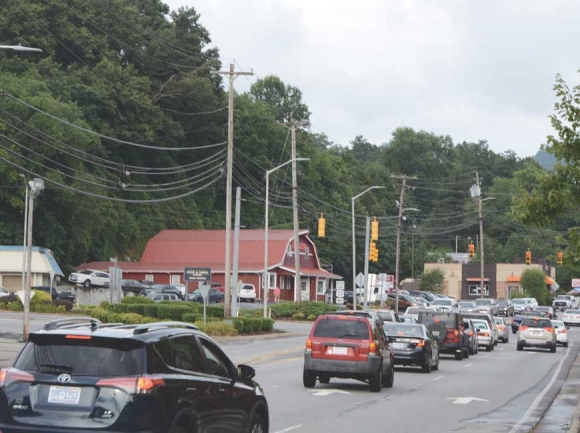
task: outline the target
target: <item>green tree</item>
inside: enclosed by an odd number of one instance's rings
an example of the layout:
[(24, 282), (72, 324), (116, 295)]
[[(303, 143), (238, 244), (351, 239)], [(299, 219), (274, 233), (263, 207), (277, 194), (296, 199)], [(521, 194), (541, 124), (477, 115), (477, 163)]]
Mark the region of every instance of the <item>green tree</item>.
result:
[(549, 295), (545, 280), (545, 275), (540, 269), (525, 269), (521, 276), (520, 283), (524, 291), (537, 300), (539, 305), (546, 305), (548, 300)]
[(267, 105), (274, 113), (277, 120), (283, 122), (287, 122), (293, 119), (298, 120), (308, 120), (310, 115), (308, 108), (302, 101), (302, 93), (297, 87), (286, 85), (278, 76), (270, 75), (264, 78), (259, 80), (251, 86), (250, 95), (257, 101), (261, 101)]
[(421, 278), (419, 285), (420, 290), (426, 291), (434, 293), (442, 293), (444, 286), (445, 275), (443, 271), (439, 268), (434, 268), (434, 269), (424, 272)]

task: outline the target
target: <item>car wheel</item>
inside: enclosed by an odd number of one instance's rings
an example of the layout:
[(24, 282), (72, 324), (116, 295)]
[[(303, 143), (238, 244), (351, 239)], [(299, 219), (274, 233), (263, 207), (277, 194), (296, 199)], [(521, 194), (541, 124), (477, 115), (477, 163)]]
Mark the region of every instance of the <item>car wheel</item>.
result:
[(490, 343), (490, 345), (486, 346), (486, 351), (489, 352), (493, 349), (493, 347)]
[(394, 381), (394, 366), (392, 365), (387, 374), (383, 376), (382, 382), (383, 386), (389, 388), (393, 387)]
[(303, 383), (304, 387), (309, 388), (314, 388), (316, 383), (316, 375), (311, 371), (305, 368), (304, 367), (303, 374)]
[(437, 356), (436, 363), (433, 367), (432, 370), (437, 371), (439, 370), (439, 359), (440, 361), (439, 353)]
[(328, 384), (330, 381), (330, 376), (327, 374), (321, 374), (318, 379), (321, 384)]
[(86, 288), (89, 288), (91, 285), (90, 279), (89, 281), (88, 279), (83, 282), (83, 286)]
[(382, 388), (382, 366), (380, 366), (377, 370), (377, 372), (372, 375), (369, 379), (369, 387), (371, 392), (380, 392)]
[(460, 361), (464, 360), (463, 359), (463, 349), (462, 349), (457, 353), (456, 351), (455, 356), (455, 360)]
[(427, 359), (425, 363), (422, 365), (422, 369), (423, 373), (427, 373), (427, 374), (431, 373), (432, 369), (431, 360), (429, 359)]
[(469, 352), (469, 348), (466, 348), (464, 351), (464, 358), (467, 359), (468, 359), (470, 354)]
[(266, 424), (263, 417), (259, 414), (255, 414), (252, 419), (252, 420), (249, 425), (248, 432), (249, 433), (263, 433), (267, 432), (266, 425)]
[(519, 344), (517, 346), (517, 351), (523, 351), (523, 346)]
[(563, 347), (567, 347), (566, 348), (568, 347), (568, 343), (566, 342), (567, 343), (563, 343)]
[(474, 347), (470, 347), (469, 350), (469, 354), (471, 355), (475, 355), (476, 352), (475, 351), (476, 349)]
[(251, 303), (255, 303), (255, 299), (251, 299), (250, 301)]
[(556, 353), (556, 347), (555, 346), (553, 347), (550, 348), (551, 353)]

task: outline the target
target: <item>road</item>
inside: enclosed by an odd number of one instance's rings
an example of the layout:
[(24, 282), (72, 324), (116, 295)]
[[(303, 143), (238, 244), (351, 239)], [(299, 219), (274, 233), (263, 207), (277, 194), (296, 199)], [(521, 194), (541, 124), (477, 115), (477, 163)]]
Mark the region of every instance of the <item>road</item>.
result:
[[(220, 345), (235, 363), (248, 363), (256, 368), (256, 379), (264, 388), (270, 407), (271, 433), (318, 433), (327, 431), (348, 432), (372, 432), (386, 430), (390, 426), (399, 433), (424, 431), (447, 432), (528, 432), (545, 411), (563, 382), (580, 349), (580, 330), (570, 329), (569, 339), (572, 343), (568, 349), (559, 347), (556, 354), (538, 350), (527, 349), (523, 352), (517, 352), (513, 333), (508, 344), (499, 344), (493, 352), (482, 352), (461, 362), (446, 356), (442, 358), (439, 371), (427, 374), (411, 368), (400, 368), (396, 370), (394, 387), (378, 394), (369, 392), (367, 384), (350, 380), (332, 379), (329, 385), (317, 384), (313, 390), (302, 387), (302, 372), (304, 343), (312, 324), (277, 322), (276, 328), (292, 332), (285, 338), (266, 339), (252, 338), (241, 340), (220, 339)], [(4, 313), (0, 314), (0, 328), (21, 330), (21, 316)], [(33, 315), (31, 330), (41, 326), (44, 320), (55, 318), (50, 315)]]

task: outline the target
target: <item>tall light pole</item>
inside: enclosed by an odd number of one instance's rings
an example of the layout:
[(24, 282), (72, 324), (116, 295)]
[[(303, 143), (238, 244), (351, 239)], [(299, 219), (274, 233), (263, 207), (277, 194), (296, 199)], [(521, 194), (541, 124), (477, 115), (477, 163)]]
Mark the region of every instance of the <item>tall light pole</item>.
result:
[(27, 235), (28, 239), (27, 246), (27, 270), (24, 301), (24, 313), (23, 336), (25, 342), (28, 338), (29, 330), (30, 308), (32, 276), (31, 262), (32, 256), (32, 241), (33, 225), (34, 199), (37, 198), (44, 189), (44, 181), (39, 178), (35, 178), (28, 182), (30, 189), (28, 208), (29, 208), (28, 212)]
[[(351, 198), (352, 210), (352, 261), (353, 273), (352, 277), (353, 303), (353, 310), (356, 310), (356, 245), (355, 240), (355, 200), (371, 190), (376, 189), (381, 189), (386, 188), (383, 186), (371, 186), (359, 194)], [(368, 245), (364, 247), (368, 250)]]
[[(293, 158), (276, 167), (266, 171), (266, 181), (265, 204), (265, 219), (264, 242), (264, 268), (262, 289), (263, 311), (263, 316), (267, 318), (267, 307), (269, 283), (268, 272), (268, 245), (269, 223), (269, 175), (275, 171), (291, 163), (294, 163), (298, 161), (307, 161), (311, 158)], [(299, 254), (299, 246), (295, 244), (294, 248), (295, 250), (295, 254)], [(297, 274), (295, 278), (300, 278), (300, 275)]]

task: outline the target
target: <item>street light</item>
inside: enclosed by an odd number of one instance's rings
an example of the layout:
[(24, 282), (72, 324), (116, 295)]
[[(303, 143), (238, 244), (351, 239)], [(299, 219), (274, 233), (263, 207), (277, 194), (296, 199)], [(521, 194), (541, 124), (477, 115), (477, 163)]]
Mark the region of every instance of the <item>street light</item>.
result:
[(23, 338), (24, 342), (28, 339), (29, 327), (31, 290), (32, 272), (31, 266), (32, 250), (32, 243), (34, 199), (37, 198), (44, 189), (44, 181), (39, 178), (35, 178), (27, 183), (30, 188), (30, 193), (28, 196), (28, 212), (27, 235), (28, 239), (27, 244), (27, 271), (25, 288), (24, 311)]
[[(356, 255), (355, 232), (355, 200), (371, 190), (376, 189), (381, 189), (386, 188), (383, 186), (373, 186), (368, 188), (359, 194), (351, 198), (352, 204), (352, 256), (353, 276), (352, 274), (353, 283), (352, 287), (353, 293), (353, 310), (356, 310)], [(365, 280), (364, 285), (366, 291), (367, 282)], [(365, 248), (369, 248), (366, 245)]]
[(23, 46), (19, 44), (20, 45), (0, 45), (0, 49), (5, 49), (9, 50), (10, 49), (14, 51), (25, 52), (43, 52), (43, 50), (39, 48), (27, 47)]
[[(263, 315), (265, 319), (267, 316), (267, 305), (269, 281), (268, 274), (268, 238), (269, 216), (269, 175), (275, 171), (295, 161), (307, 161), (311, 158), (293, 158), (278, 166), (266, 171), (266, 182), (265, 205), (265, 220), (264, 243), (264, 271), (262, 288), (263, 308)], [(299, 254), (299, 246), (295, 244), (295, 254)], [(295, 278), (301, 278), (297, 274)]]

